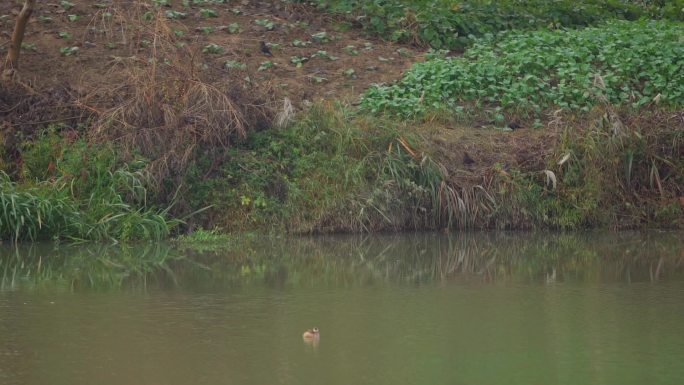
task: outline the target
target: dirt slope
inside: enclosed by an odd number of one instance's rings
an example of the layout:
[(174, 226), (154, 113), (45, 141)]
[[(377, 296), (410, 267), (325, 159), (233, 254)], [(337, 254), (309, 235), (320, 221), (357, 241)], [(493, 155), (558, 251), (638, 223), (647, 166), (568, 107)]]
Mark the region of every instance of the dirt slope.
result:
[[(199, 75), (206, 81), (226, 82), (232, 79), (246, 79), (271, 90), (276, 101), (288, 96), (296, 108), (321, 100), (354, 102), (370, 84), (395, 80), (414, 62), (422, 59), (424, 52), (414, 47), (397, 45), (368, 37), (347, 22), (304, 5), (295, 5), (277, 1), (230, 1), (218, 3), (191, 0), (188, 8), (179, 1), (168, 1), (171, 6), (154, 6), (152, 1), (109, 0), (81, 2), (39, 2), (30, 22), (20, 63), (22, 80), (39, 90), (66, 87), (66, 91), (50, 95), (62, 95), (55, 103), (66, 109), (56, 117), (49, 101), (23, 100), (25, 125), (55, 119), (78, 117), (78, 113), (69, 104), (69, 92), (75, 100), (114, 86), (122, 80), (117, 73), (117, 63), (134, 58), (142, 62), (155, 55), (152, 39), (135, 29), (152, 23), (153, 18), (163, 18), (179, 43), (187, 46)], [(540, 167), (549, 142), (553, 140), (553, 133), (525, 129), (503, 134), (489, 125), (474, 127), (437, 121), (418, 128), (432, 138), (434, 148), (418, 150), (432, 153), (447, 164), (451, 178), (476, 182), (485, 170), (496, 164)], [(20, 8), (19, 2), (0, 3), (0, 47), (6, 47), (15, 17)], [(466, 153), (474, 162), (464, 164)], [(20, 132), (31, 132), (30, 127), (21, 127)], [(39, 104), (44, 111), (32, 111)], [(226, 68), (226, 62), (232, 62), (232, 68)], [(261, 42), (269, 49), (264, 53)]]
[[(255, 82), (269, 83), (280, 96), (289, 96), (297, 106), (301, 101), (333, 98), (353, 100), (370, 84), (395, 79), (422, 54), (411, 47), (399, 46), (368, 38), (348, 24), (306, 6), (288, 4), (277, 1), (232, 1), (221, 3), (190, 1), (190, 7), (184, 7), (180, 1), (168, 1), (172, 6), (154, 7), (152, 1), (128, 1), (124, 0), (80, 1), (40, 2), (30, 21), (20, 63), (23, 80), (41, 89), (65, 83), (89, 89), (106, 80), (102, 77), (118, 58), (135, 56), (143, 59), (152, 53), (149, 39), (130, 42), (132, 23), (126, 23), (138, 18), (151, 18), (154, 14), (168, 19), (169, 25), (194, 54), (198, 69), (209, 79), (219, 79), (232, 71)], [(20, 9), (19, 2), (3, 2), (0, 7), (0, 47), (5, 52), (16, 15)], [(261, 51), (261, 42), (265, 43), (271, 55)], [(226, 61), (233, 61), (233, 68), (226, 68)]]

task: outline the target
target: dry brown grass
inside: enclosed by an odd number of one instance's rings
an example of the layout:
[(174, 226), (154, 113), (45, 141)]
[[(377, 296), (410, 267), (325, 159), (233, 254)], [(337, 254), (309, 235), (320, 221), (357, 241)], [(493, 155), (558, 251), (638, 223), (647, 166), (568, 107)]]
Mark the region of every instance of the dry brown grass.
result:
[[(149, 161), (147, 169), (159, 187), (168, 177), (177, 178), (183, 176), (188, 165), (198, 154), (198, 149), (227, 149), (235, 139), (244, 138), (249, 131), (270, 124), (273, 114), (273, 103), (267, 91), (236, 77), (228, 77), (217, 81), (209, 82), (203, 79), (201, 71), (196, 70), (201, 64), (197, 59), (198, 53), (180, 44), (175, 37), (168, 22), (159, 12), (152, 22), (143, 20), (143, 8), (139, 8), (131, 14), (116, 13), (115, 18), (126, 24), (126, 28), (121, 28), (123, 41), (131, 45), (131, 53), (135, 53), (137, 45), (148, 44), (152, 54), (144, 59), (136, 56), (113, 58), (111, 70), (104, 78), (117, 80), (116, 84), (105, 84), (82, 101), (82, 106), (96, 112), (97, 116), (89, 133), (90, 139), (96, 142), (115, 142), (123, 151), (122, 157), (131, 159), (134, 155), (140, 155)], [(112, 32), (117, 27), (111, 25)]]

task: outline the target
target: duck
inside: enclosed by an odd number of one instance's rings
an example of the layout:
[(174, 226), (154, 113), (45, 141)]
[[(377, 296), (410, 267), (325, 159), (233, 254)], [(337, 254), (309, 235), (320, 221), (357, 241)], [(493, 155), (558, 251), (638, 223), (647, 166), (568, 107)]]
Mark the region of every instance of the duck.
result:
[(319, 329), (316, 327), (314, 327), (314, 328), (306, 330), (303, 334), (302, 337), (305, 339), (314, 339), (319, 338)]

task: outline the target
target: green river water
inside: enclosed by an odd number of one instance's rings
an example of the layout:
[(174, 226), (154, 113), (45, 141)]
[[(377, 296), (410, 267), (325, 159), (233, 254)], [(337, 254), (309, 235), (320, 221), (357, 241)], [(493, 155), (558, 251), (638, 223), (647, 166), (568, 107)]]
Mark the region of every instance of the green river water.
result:
[[(192, 385), (359, 384), (382, 385), (419, 384), (523, 384), (684, 384), (684, 233), (653, 232), (643, 233), (530, 234), (478, 233), (455, 235), (419, 234), (355, 237), (275, 238), (252, 237), (225, 245), (200, 243), (191, 247), (174, 244), (56, 246), (49, 243), (0, 248), (0, 385)], [(302, 331), (315, 325), (321, 329), (320, 339), (313, 344), (302, 339)]]

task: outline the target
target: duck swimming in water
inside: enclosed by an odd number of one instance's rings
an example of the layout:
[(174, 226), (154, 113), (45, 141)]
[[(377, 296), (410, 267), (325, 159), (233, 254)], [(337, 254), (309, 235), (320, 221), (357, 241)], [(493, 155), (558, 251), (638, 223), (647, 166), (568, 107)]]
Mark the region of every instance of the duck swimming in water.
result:
[(305, 339), (312, 339), (319, 338), (319, 329), (316, 327), (312, 328), (314, 329), (309, 329), (304, 332), (302, 336)]

